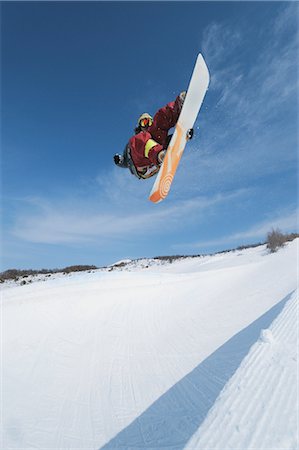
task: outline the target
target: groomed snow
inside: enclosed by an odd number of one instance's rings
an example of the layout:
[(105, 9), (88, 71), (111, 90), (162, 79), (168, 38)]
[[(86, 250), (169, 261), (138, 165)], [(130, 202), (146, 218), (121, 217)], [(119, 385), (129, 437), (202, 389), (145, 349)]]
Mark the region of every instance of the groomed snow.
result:
[(262, 330), (258, 341), (254, 344), (236, 372), (221, 393), (198, 432), (192, 437), (186, 449), (250, 449), (274, 449), (281, 448), (291, 450), (297, 450), (298, 403), (297, 356), (297, 290), (290, 297), (282, 311), (267, 330)]
[(137, 265), (130, 270), (97, 271), (65, 277), (57, 277), (23, 286), (11, 287), (2, 291), (2, 407), (3, 449), (114, 449), (197, 450), (220, 449), (295, 449), (298, 445), (297, 428), (297, 306), (297, 261), (298, 239), (274, 254), (269, 254), (264, 246), (212, 256), (180, 260), (171, 264)]

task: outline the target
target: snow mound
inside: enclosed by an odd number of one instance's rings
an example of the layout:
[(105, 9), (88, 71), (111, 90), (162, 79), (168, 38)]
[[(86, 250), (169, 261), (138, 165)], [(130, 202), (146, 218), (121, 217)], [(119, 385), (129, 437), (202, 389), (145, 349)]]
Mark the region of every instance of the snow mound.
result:
[(131, 263), (133, 261), (130, 259), (125, 259), (118, 261), (110, 265), (109, 267), (114, 267), (118, 266), (122, 267)]

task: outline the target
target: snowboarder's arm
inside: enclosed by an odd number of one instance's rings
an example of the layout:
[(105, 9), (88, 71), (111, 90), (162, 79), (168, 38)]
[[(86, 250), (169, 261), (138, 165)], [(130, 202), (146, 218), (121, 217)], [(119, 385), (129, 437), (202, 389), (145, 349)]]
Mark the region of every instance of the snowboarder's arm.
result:
[(154, 140), (149, 132), (141, 132), (130, 139), (131, 155), (133, 159), (134, 163), (136, 167), (141, 167), (149, 165), (150, 163), (156, 165), (160, 164), (158, 158), (158, 154), (163, 150), (163, 146), (158, 143)]
[(163, 151), (163, 147), (155, 141), (152, 139), (150, 139), (146, 142), (145, 147), (145, 157), (149, 159), (152, 164), (156, 165), (160, 165), (161, 163), (159, 156), (160, 152)]

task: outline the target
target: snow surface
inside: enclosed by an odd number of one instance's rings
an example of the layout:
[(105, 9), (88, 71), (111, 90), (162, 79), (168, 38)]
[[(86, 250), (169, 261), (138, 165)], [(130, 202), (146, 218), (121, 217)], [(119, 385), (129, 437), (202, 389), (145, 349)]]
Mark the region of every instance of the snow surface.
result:
[(9, 449), (166, 449), (170, 450), (247, 449), (297, 449), (298, 402), (297, 355), (298, 334), (297, 281), (298, 238), (274, 254), (269, 254), (264, 246), (212, 256), (184, 259), (168, 264), (135, 264), (128, 268), (52, 277), (44, 281), (2, 289), (1, 313), (2, 321), (2, 449)]

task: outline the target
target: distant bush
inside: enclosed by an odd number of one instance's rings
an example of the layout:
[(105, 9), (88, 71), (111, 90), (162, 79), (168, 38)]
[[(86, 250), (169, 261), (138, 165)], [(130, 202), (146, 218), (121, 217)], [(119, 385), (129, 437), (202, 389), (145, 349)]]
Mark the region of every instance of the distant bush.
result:
[[(73, 266), (69, 266), (62, 269), (43, 269), (37, 270), (27, 269), (23, 270), (15, 269), (10, 269), (0, 273), (0, 283), (3, 283), (8, 280), (12, 280), (17, 281), (21, 279), (27, 278), (34, 275), (45, 275), (48, 277), (53, 274), (60, 273), (64, 273), (66, 274), (74, 272), (92, 270), (97, 269), (97, 267), (93, 265), (75, 265)], [(23, 281), (21, 284), (25, 284)]]
[(239, 251), (244, 250), (251, 248), (255, 248), (264, 244), (260, 242), (259, 243), (253, 244), (245, 244), (237, 247), (238, 252)]
[(285, 243), (293, 240), (298, 237), (299, 237), (299, 233), (283, 234), (278, 228), (276, 229), (272, 229), (267, 235), (267, 247), (270, 251), (272, 253), (276, 252), (277, 250), (285, 245)]
[(78, 272), (83, 271), (93, 270), (97, 269), (97, 267), (93, 265), (75, 265), (73, 266), (69, 266), (62, 269), (61, 268), (61, 272), (66, 273)]
[(128, 265), (130, 263), (126, 262), (119, 262), (121, 263), (117, 263), (110, 267), (109, 270), (111, 271), (115, 269), (116, 268), (122, 268)]
[(20, 278), (25, 278), (29, 276), (30, 275), (36, 275), (39, 273), (44, 273), (43, 270), (39, 271), (35, 270), (23, 270), (13, 269), (9, 269), (4, 272), (0, 273), (0, 282), (3, 282), (7, 280), (13, 280), (17, 281)]
[(164, 262), (173, 263), (173, 262), (187, 257), (188, 256), (180, 255), (172, 255), (170, 256), (159, 256), (152, 258), (155, 260), (159, 260)]

